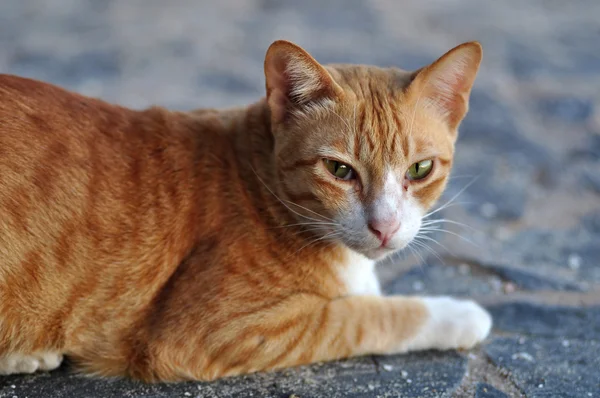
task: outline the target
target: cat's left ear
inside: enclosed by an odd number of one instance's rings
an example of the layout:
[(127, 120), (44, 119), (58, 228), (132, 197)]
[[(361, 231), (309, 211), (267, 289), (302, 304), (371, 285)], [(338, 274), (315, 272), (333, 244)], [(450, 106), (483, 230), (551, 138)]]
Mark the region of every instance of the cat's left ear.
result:
[(284, 121), (294, 111), (325, 100), (334, 100), (342, 95), (342, 89), (333, 79), (329, 72), (304, 50), (300, 47), (288, 41), (280, 40), (273, 43), (269, 48), (266, 55), (264, 65), (266, 81), (267, 100), (272, 113), (273, 120), (277, 123)]
[(468, 42), (460, 45), (449, 51), (432, 64), (420, 70), (409, 87), (409, 91), (418, 99), (420, 106), (431, 107), (441, 117), (446, 121), (451, 130), (455, 130), (467, 113), (470, 93), (482, 59), (482, 46), (477, 42)]

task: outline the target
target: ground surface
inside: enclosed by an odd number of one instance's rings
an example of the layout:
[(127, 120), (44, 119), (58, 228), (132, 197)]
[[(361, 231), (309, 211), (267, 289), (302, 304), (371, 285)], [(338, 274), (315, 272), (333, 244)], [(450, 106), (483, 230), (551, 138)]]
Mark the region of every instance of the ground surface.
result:
[(454, 174), (447, 199), (478, 177), (442, 216), (470, 225), (473, 229), (450, 225), (445, 227), (474, 243), (470, 244), (452, 234), (438, 233), (440, 244), (421, 250), (422, 259), (409, 257), (380, 265), (379, 271), (386, 290), (391, 293), (449, 294), (475, 297), (490, 309), (496, 321), (492, 337), (481, 347), (469, 353), (427, 353), (393, 357), (371, 357), (210, 383), (147, 386), (125, 381), (97, 381), (71, 375), (66, 367), (52, 374), (0, 378), (0, 397), (146, 397), (181, 396), (216, 397), (252, 396), (279, 397), (416, 397), (461, 396), (600, 397), (600, 124), (600, 3), (596, 0), (509, 0), (490, 2), (475, 0), (376, 0), (363, 2), (356, 0), (271, 0), (202, 2), (194, 0), (77, 1), (73, 0), (4, 0), (0, 2), (0, 71), (51, 81), (77, 91), (137, 108), (155, 103), (180, 109), (249, 103), (263, 94), (262, 62), (265, 50), (274, 39), (285, 38), (298, 42), (322, 62), (354, 62), (415, 68), (431, 61), (459, 42), (476, 39), (484, 43), (485, 59), (472, 98), (471, 112), (462, 128)]

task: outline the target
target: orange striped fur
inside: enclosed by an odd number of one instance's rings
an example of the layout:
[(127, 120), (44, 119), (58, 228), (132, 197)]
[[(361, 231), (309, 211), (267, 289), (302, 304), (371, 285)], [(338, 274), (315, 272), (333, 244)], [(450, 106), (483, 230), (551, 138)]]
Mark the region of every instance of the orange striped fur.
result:
[[(78, 95), (44, 83), (8, 75), (0, 75), (0, 372), (5, 374), (55, 369), (66, 354), (85, 372), (103, 376), (128, 376), (148, 381), (201, 380), (373, 353), (386, 354), (433, 348), (471, 347), (486, 337), (492, 323), (488, 314), (474, 303), (447, 298), (382, 296), (373, 269), (375, 261), (405, 247), (420, 229), (421, 218), (440, 196), (450, 171), (458, 127), (467, 110), (469, 93), (482, 56), (478, 43), (466, 43), (452, 50), (436, 62), (416, 72), (351, 65), (321, 65), (297, 45), (278, 40), (269, 49), (265, 62), (267, 97), (243, 109), (172, 112), (157, 107), (137, 112)], [(411, 164), (432, 160), (431, 173), (419, 180), (406, 177)], [(352, 169), (349, 179), (336, 178), (327, 167), (343, 163)]]

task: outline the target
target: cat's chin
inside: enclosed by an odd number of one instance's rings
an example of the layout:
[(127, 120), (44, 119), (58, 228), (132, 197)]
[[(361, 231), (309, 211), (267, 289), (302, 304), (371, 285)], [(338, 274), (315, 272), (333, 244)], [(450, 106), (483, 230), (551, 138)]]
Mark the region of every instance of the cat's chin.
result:
[(384, 259), (389, 256), (398, 251), (398, 249), (394, 249), (387, 247), (380, 247), (378, 248), (377, 248), (361, 252), (361, 254), (370, 259), (375, 261), (379, 261)]

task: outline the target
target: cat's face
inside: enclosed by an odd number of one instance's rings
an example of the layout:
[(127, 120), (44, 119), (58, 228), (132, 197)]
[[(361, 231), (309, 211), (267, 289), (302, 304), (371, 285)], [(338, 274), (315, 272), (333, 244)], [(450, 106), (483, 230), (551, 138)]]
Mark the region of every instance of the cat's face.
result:
[(481, 58), (481, 50), (478, 44), (464, 45), (450, 52), (435, 63), (417, 73), (363, 66), (321, 66), (302, 50), (286, 41), (273, 44), (267, 55), (266, 67), (268, 98), (273, 117), (279, 195), (288, 203), (298, 221), (314, 232), (319, 239), (339, 242), (369, 258), (378, 259), (406, 247), (419, 231), (422, 218), (442, 193), (451, 168), (456, 130), (467, 109), (468, 95)]

